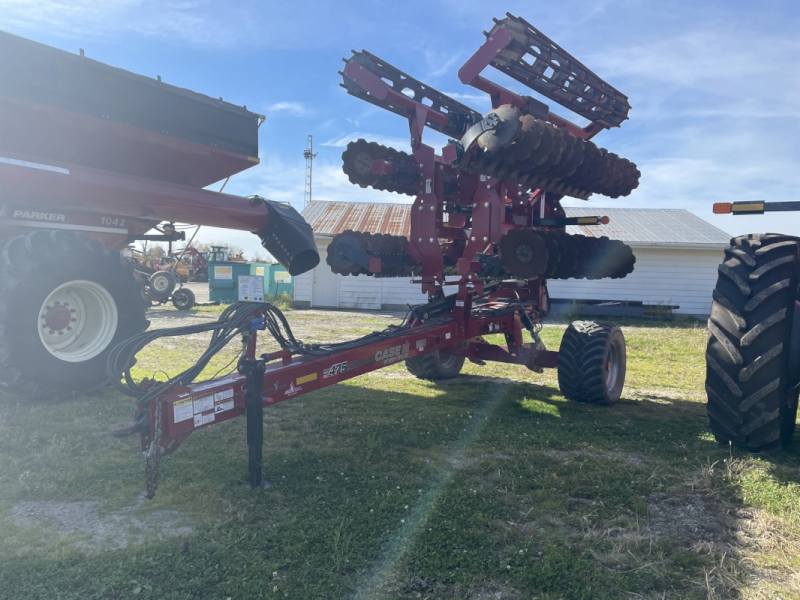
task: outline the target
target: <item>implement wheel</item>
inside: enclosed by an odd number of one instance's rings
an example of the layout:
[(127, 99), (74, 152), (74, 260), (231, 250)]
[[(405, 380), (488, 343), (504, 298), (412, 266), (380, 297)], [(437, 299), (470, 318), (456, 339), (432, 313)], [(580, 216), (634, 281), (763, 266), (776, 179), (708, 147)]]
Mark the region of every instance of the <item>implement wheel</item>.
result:
[(8, 239), (0, 244), (0, 388), (2, 392), (27, 398), (66, 396), (98, 386), (106, 381), (106, 359), (110, 348), (125, 339), (146, 329), (145, 308), (141, 285), (135, 279), (132, 266), (102, 244), (77, 233), (62, 231), (38, 231)]
[(426, 354), (408, 359), (406, 363), (407, 370), (417, 378), (427, 380), (440, 380), (454, 378), (459, 374), (464, 364), (465, 360), (465, 356), (444, 353), (438, 350), (435, 350)]
[(196, 298), (193, 292), (188, 288), (184, 287), (173, 292), (171, 299), (174, 306), (181, 311), (189, 311), (196, 305)]
[(626, 372), (626, 346), (624, 336), (620, 328), (613, 323), (585, 321), (575, 321), (568, 327), (562, 339), (559, 350), (558, 371), (558, 380), (561, 393), (569, 400), (588, 403), (610, 405), (620, 398), (624, 384)]
[(708, 329), (706, 390), (708, 397), (707, 409), (711, 429), (718, 441), (753, 451), (780, 449), (786, 445), (794, 433), (798, 400), (798, 370), (800, 366), (800, 318), (798, 314), (798, 274), (800, 270), (799, 239), (794, 237), (776, 234), (753, 234), (734, 238), (725, 252), (725, 260), (720, 267)]

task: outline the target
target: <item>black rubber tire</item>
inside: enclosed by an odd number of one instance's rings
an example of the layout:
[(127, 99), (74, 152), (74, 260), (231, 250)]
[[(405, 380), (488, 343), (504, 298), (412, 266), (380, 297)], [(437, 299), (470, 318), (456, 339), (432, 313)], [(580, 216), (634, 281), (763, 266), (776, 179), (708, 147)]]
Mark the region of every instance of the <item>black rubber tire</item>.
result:
[[(0, 241), (0, 391), (24, 398), (60, 398), (97, 387), (106, 383), (106, 361), (108, 353), (117, 343), (145, 330), (149, 323), (145, 318), (146, 303), (142, 294), (142, 286), (134, 277), (132, 264), (122, 259), (118, 252), (111, 252), (101, 243), (74, 232), (62, 231), (37, 231)], [(87, 280), (99, 285), (108, 292), (116, 305), (118, 321), (113, 337), (101, 353), (83, 362), (66, 362), (52, 355), (39, 338), (40, 309), (46, 298), (60, 285), (75, 280)]]
[(719, 442), (754, 451), (781, 449), (788, 443), (795, 429), (798, 393), (792, 380), (790, 358), (792, 339), (800, 267), (799, 238), (777, 234), (752, 234), (731, 239), (731, 244), (725, 251), (725, 261), (720, 265), (718, 280), (714, 291), (706, 357), (707, 373), (706, 377), (707, 407), (711, 430)]
[(167, 298), (175, 289), (177, 285), (177, 280), (175, 275), (169, 271), (159, 270), (151, 275), (148, 282), (151, 293), (158, 298)]
[(196, 300), (195, 295), (189, 288), (183, 287), (172, 293), (172, 303), (179, 311), (189, 311), (195, 306)]
[(448, 354), (435, 350), (426, 354), (408, 359), (406, 363), (407, 370), (417, 378), (427, 380), (441, 380), (454, 378), (458, 375), (463, 367), (466, 358), (462, 355)]
[(626, 372), (626, 349), (624, 336), (620, 328), (615, 324), (606, 322), (576, 321), (571, 324), (564, 333), (559, 350), (558, 370), (558, 380), (561, 393), (569, 400), (586, 403), (610, 405), (619, 399), (623, 390)]

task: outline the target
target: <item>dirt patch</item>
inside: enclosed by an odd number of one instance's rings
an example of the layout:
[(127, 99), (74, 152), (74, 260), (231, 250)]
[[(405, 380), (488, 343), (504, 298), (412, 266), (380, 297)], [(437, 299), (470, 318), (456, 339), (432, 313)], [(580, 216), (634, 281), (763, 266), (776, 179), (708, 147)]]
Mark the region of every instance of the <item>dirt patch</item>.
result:
[(544, 455), (557, 461), (563, 465), (571, 463), (577, 459), (586, 458), (599, 458), (622, 463), (626, 465), (635, 467), (656, 465), (659, 462), (636, 453), (626, 453), (614, 451), (603, 451), (596, 449), (589, 450), (572, 450), (568, 451), (558, 450), (547, 450), (542, 452)]
[(650, 536), (656, 540), (668, 538), (677, 538), (686, 542), (688, 546), (699, 544), (731, 545), (735, 537), (734, 532), (737, 528), (736, 519), (722, 511), (707, 498), (699, 495), (671, 495), (664, 493), (655, 493), (648, 500), (648, 517), (646, 526)]
[(77, 502), (33, 501), (20, 502), (12, 508), (10, 518), (17, 527), (41, 527), (65, 536), (76, 535), (80, 538), (73, 545), (90, 552), (117, 550), (132, 545), (140, 545), (150, 541), (174, 537), (189, 537), (194, 531), (193, 521), (187, 516), (175, 510), (160, 510), (148, 512), (140, 510), (145, 500), (141, 495), (134, 505), (110, 512), (103, 511), (103, 503), (94, 501)]

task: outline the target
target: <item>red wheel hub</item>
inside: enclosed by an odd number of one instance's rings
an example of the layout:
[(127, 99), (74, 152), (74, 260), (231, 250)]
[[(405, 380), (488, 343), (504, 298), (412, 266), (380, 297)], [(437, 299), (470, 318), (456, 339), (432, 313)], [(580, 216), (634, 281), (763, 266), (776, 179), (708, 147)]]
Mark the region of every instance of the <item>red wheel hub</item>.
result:
[(52, 306), (48, 306), (46, 314), (42, 318), (44, 319), (44, 323), (51, 331), (60, 331), (65, 329), (70, 325), (71, 319), (71, 314), (70, 310), (67, 306), (59, 304)]

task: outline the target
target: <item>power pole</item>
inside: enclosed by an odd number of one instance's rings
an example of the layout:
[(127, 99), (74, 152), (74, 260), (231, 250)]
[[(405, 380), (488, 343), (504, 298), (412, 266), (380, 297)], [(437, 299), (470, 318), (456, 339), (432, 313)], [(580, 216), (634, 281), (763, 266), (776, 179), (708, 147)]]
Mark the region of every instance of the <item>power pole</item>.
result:
[(303, 155), (306, 160), (305, 181), (304, 203), (304, 207), (308, 206), (312, 199), (312, 185), (313, 165), (313, 161), (317, 154), (313, 153), (313, 135), (308, 135), (307, 147), (304, 151)]

